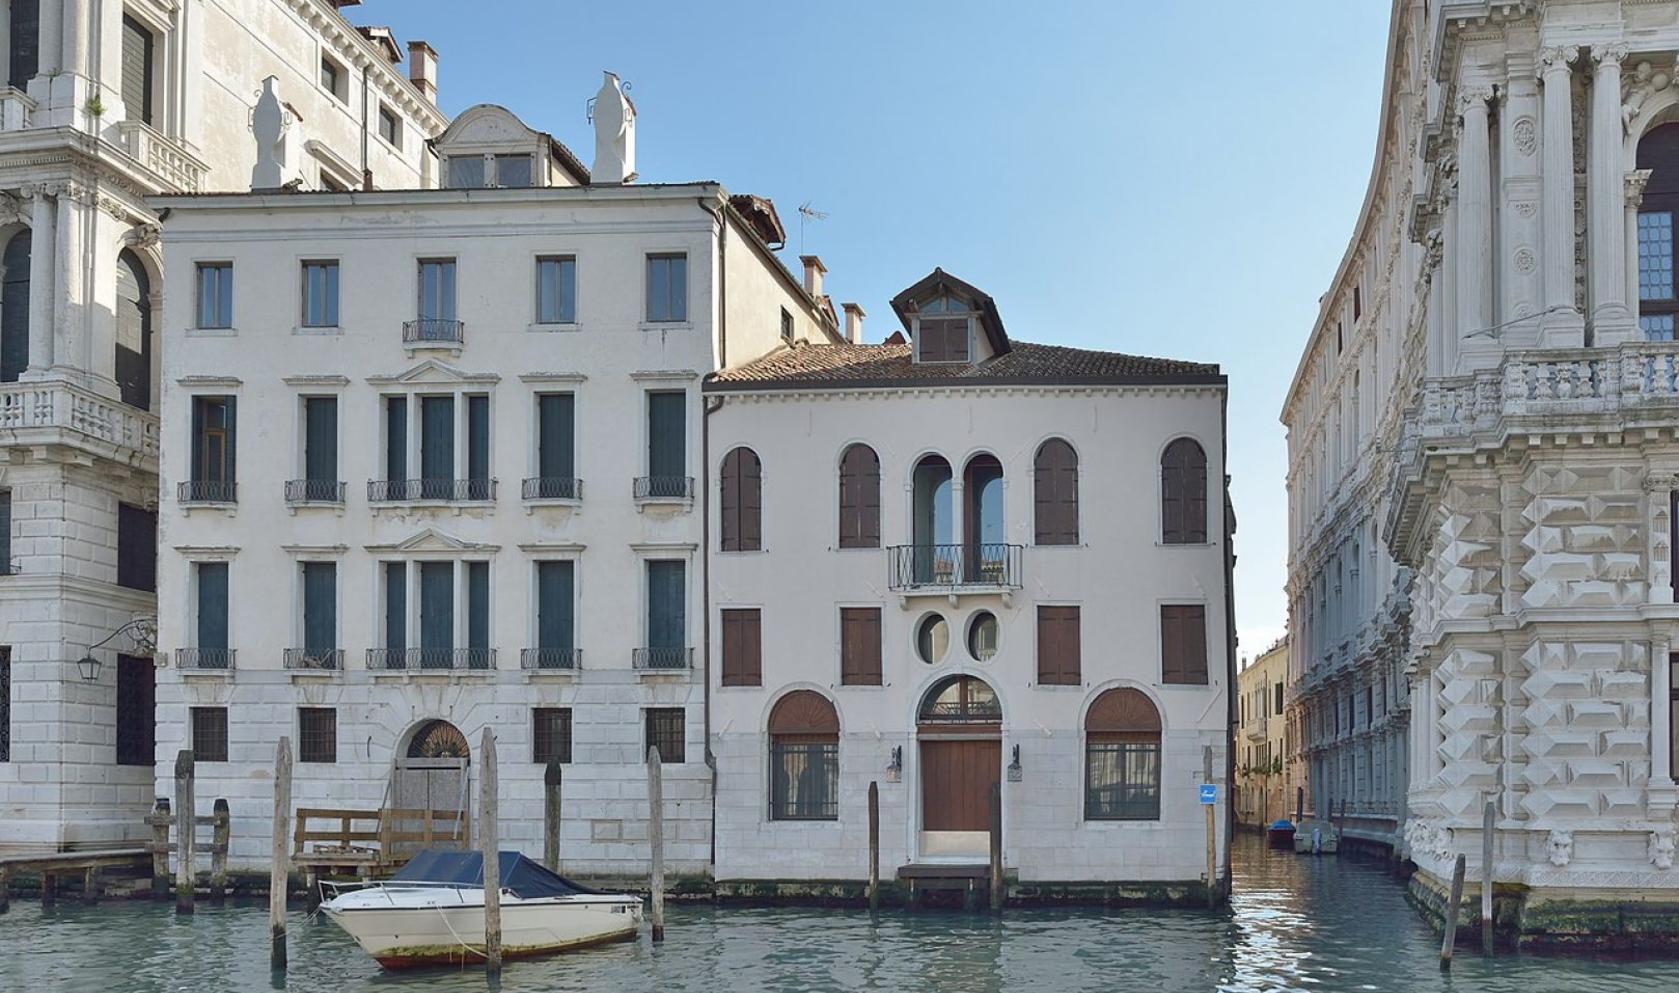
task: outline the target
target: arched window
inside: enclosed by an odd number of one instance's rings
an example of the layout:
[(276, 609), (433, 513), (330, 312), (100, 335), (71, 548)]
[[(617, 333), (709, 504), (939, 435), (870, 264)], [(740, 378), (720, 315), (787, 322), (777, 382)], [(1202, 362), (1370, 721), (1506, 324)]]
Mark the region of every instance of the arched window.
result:
[(771, 711), (769, 722), (770, 748), (770, 816), (772, 820), (837, 820), (839, 775), (838, 748), (839, 721), (833, 704), (821, 694), (808, 690), (796, 690), (782, 697)]
[(1162, 727), (1158, 711), (1146, 695), (1133, 688), (1117, 688), (1104, 691), (1092, 704), (1085, 718), (1086, 762), (1085, 816), (1087, 820), (1159, 820), (1160, 812)]
[(132, 251), (124, 249), (119, 256), (117, 270), (117, 296), (115, 318), (115, 371), (123, 403), (149, 411), (151, 395), (152, 334), (152, 308), (148, 277), (138, 258)]
[(1059, 438), (1051, 438), (1039, 446), (1034, 461), (1034, 542), (1039, 545), (1078, 545), (1078, 468), (1076, 452), (1068, 442)]
[(11, 0), (10, 4), (8, 85), (17, 90), (25, 90), (30, 79), (37, 75), (39, 63), (39, 45), (40, 7), (39, 0)]
[(917, 584), (953, 584), (956, 579), (957, 547), (953, 541), (952, 471), (949, 462), (939, 455), (927, 455), (918, 462), (913, 473), (912, 568), (913, 581)]
[(760, 460), (751, 448), (737, 447), (724, 457), (721, 479), (721, 551), (759, 551), (762, 545), (761, 524), (762, 502)]
[(859, 443), (848, 447), (841, 458), (839, 478), (839, 548), (878, 548), (880, 544), (880, 469), (878, 455), (868, 445)]
[(1207, 470), (1205, 453), (1197, 442), (1189, 438), (1178, 438), (1168, 445), (1162, 458), (1162, 541), (1168, 544), (1197, 544), (1207, 542)]
[(1675, 291), (1674, 268), (1674, 217), (1679, 208), (1679, 123), (1668, 123), (1652, 129), (1640, 139), (1637, 151), (1637, 168), (1651, 170), (1637, 219), (1638, 311), (1640, 326), (1647, 340), (1675, 340), (1675, 317), (1679, 312), (1679, 295)]
[(995, 724), (1000, 722), (1002, 714), (1000, 702), (993, 688), (981, 679), (968, 676), (952, 676), (934, 685), (925, 696), (918, 717), (921, 724)]
[(0, 382), (16, 382), (29, 363), (29, 330), (31, 250), (31, 232), (27, 229), (18, 232), (8, 241), (0, 258), (3, 280), (0, 284)]
[(964, 469), (964, 494), (966, 504), (964, 518), (964, 569), (966, 581), (970, 583), (1002, 583), (1005, 575), (1007, 553), (1003, 501), (1004, 477), (1000, 460), (988, 453), (981, 453), (971, 457)]

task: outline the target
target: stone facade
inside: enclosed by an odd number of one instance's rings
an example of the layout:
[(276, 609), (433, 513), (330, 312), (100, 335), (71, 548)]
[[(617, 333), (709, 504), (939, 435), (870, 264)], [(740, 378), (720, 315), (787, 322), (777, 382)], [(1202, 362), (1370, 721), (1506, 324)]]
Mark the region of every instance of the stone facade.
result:
[[(94, 847), (139, 838), (154, 789), (151, 766), (118, 762), (116, 653), (150, 657), (145, 637), (106, 639), (133, 619), (156, 616), (151, 579), (119, 578), (119, 505), (149, 512), (157, 506), (159, 376), (163, 275), (156, 214), (143, 199), (153, 193), (248, 189), (256, 154), (247, 123), (257, 94), (269, 77), (298, 114), (286, 124), (282, 179), (308, 187), (361, 185), (364, 167), (374, 184), (408, 188), (430, 183), (430, 157), (422, 142), (441, 128), (433, 74), (414, 84), (394, 64), (395, 49), (363, 37), (327, 0), (265, 0), (99, 3), (82, 0), (41, 0), (35, 73), (14, 62), (26, 48), (3, 15), (5, 72), (15, 85), (0, 89), (0, 246), (12, 246), (4, 285), (7, 369), (0, 383), (0, 497), (11, 504), (10, 560), (0, 564), (0, 645), (10, 667), (9, 761), (0, 762), (0, 848)], [(363, 133), (362, 103), (382, 108), (397, 121), (398, 145)], [(149, 51), (149, 69), (128, 74), (145, 85), (124, 90), (124, 32)], [(75, 664), (97, 644), (100, 678), (84, 682)], [(325, 89), (321, 67), (328, 61), (341, 69), (339, 91)]]
[(1233, 733), (1236, 752), (1236, 818), (1239, 826), (1261, 830), (1277, 819), (1294, 819), (1298, 803), (1304, 805), (1303, 788), (1287, 712), (1287, 688), (1289, 648), (1286, 636), (1242, 668), (1237, 679), (1239, 715)]

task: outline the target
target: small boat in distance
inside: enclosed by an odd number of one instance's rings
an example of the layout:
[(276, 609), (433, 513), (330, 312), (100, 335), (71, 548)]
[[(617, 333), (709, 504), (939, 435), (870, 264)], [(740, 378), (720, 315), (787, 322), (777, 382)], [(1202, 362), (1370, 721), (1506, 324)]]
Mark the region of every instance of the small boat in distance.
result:
[[(320, 908), (386, 969), (436, 965), (467, 965), (485, 961), (484, 860), (479, 852), (426, 850), (417, 854), (388, 881), (339, 890)], [(636, 937), (643, 915), (639, 896), (601, 893), (571, 882), (515, 851), (499, 852), (502, 955), (507, 958), (552, 954)]]
[(1268, 847), (1276, 849), (1292, 850), (1294, 846), (1295, 825), (1284, 817), (1273, 822), (1267, 830)]

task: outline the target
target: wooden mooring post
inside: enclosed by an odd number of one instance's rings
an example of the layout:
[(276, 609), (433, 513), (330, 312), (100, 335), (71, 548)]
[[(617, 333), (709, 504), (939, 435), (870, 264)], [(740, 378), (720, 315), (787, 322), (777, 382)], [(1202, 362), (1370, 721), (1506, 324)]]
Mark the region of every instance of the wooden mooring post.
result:
[(491, 728), (486, 727), (482, 736), (481, 751), (481, 838), (484, 880), (485, 952), (487, 976), (492, 982), (499, 979), (502, 965), (502, 943), (498, 833), (498, 803), (497, 765), (494, 736)]
[(194, 778), (194, 753), (189, 749), (179, 751), (175, 767), (176, 806), (175, 813), (177, 845), (176, 909), (178, 914), (186, 915), (194, 913), (195, 885), (194, 865), (195, 817)]
[(10, 892), (10, 868), (0, 864), (0, 915), (9, 912)]
[(289, 872), (288, 858), (289, 820), (291, 805), (292, 758), (289, 736), (281, 736), (276, 754), (269, 903), (271, 934), (271, 970), (284, 972), (288, 964), (286, 915)]
[(1489, 956), (1494, 953), (1494, 910), (1493, 901), (1494, 835), (1496, 811), (1494, 801), (1490, 799), (1485, 802), (1483, 818), (1481, 899), (1481, 931), (1483, 952)]
[(228, 800), (218, 797), (213, 803), (210, 884), (210, 898), (219, 902), (225, 899), (227, 887), (227, 866), (230, 835), (230, 812)]
[(98, 902), (100, 894), (101, 882), (99, 869), (95, 866), (90, 866), (84, 870), (83, 885), (83, 898), (86, 903), (93, 904)]
[(1440, 958), (1441, 969), (1449, 969), (1454, 948), (1466, 871), (1466, 855), (1459, 854), (1455, 861), (1448, 905), (1446, 909), (1446, 920)]
[(560, 871), (561, 800), (562, 772), (563, 767), (558, 759), (550, 759), (546, 766), (544, 777), (545, 800), (544, 863), (548, 869), (557, 873)]
[(870, 911), (877, 912), (879, 908), (880, 853), (879, 846), (879, 799), (878, 782), (870, 781), (867, 797), (869, 866), (867, 897)]
[(170, 827), (172, 819), (170, 803), (168, 797), (156, 797), (152, 815), (147, 819), (152, 831), (152, 898), (161, 901), (167, 899), (170, 883), (169, 848)]
[(664, 940), (664, 904), (665, 892), (664, 869), (662, 784), (662, 770), (660, 754), (656, 746), (649, 746), (647, 762), (647, 780), (650, 811), (648, 830), (650, 849), (650, 891), (652, 940), (657, 943)]
[(1004, 876), (1002, 834), (1002, 808), (999, 784), (993, 783), (990, 789), (988, 798), (989, 812), (989, 905), (992, 913), (1001, 913), (1004, 901)]

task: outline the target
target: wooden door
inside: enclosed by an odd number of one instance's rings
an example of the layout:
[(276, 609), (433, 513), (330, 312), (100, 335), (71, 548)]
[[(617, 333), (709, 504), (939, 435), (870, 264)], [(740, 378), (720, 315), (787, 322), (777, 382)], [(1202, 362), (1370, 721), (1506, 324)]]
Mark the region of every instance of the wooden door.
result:
[(922, 805), (922, 831), (986, 831), (990, 828), (988, 800), (991, 787), (1000, 783), (1001, 743), (1000, 739), (978, 740), (922, 740), (921, 745)]

